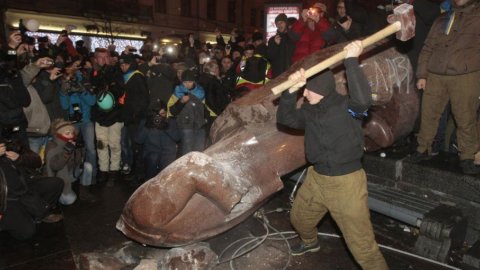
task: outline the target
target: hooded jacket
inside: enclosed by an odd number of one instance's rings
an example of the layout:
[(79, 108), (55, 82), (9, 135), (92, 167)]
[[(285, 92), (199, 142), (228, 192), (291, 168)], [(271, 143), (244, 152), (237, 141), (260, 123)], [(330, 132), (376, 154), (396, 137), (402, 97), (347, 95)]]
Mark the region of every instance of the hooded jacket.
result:
[(419, 57), (417, 73), (417, 78), (422, 79), (427, 79), (429, 72), (440, 75), (458, 75), (472, 73), (480, 70), (480, 2), (477, 0), (473, 0), (460, 7), (453, 7), (453, 12), (445, 12), (437, 18), (431, 28)]
[(280, 44), (275, 43), (275, 36), (271, 37), (268, 41), (267, 53), (267, 57), (271, 64), (272, 70), (272, 78), (276, 77), (282, 73), (290, 67), (292, 63), (292, 57), (295, 50), (295, 43), (292, 31), (282, 32), (284, 33), (276, 32), (281, 38)]
[(306, 22), (301, 19), (296, 21), (292, 27), (292, 31), (298, 35), (299, 39), (296, 44), (296, 48), (292, 57), (292, 64), (300, 60), (306, 56), (312, 53), (320, 50), (327, 44), (321, 35), (330, 28), (330, 23), (326, 18), (322, 17), (315, 25), (315, 29), (312, 31), (308, 26)]
[(363, 142), (362, 121), (352, 117), (348, 110), (361, 114), (367, 110), (372, 103), (371, 92), (367, 79), (360, 69), (357, 58), (347, 58), (345, 62), (349, 92), (349, 96), (342, 96), (335, 91), (324, 98), (319, 103), (312, 105), (306, 103), (302, 105), (300, 109), (296, 109), (296, 94), (285, 91), (282, 95), (277, 113), (277, 122), (291, 128), (305, 130), (305, 149), (307, 160), (313, 164), (315, 170), (320, 174), (330, 176), (337, 176), (351, 173), (362, 168), (361, 159), (363, 155)]
[(54, 136), (53, 140), (48, 143), (46, 149), (46, 169), (48, 177), (60, 177), (64, 182), (64, 186), (63, 191), (59, 200), (63, 205), (69, 205), (75, 202), (77, 196), (72, 189), (72, 184), (77, 179), (74, 174), (76, 168), (77, 168), (83, 163), (82, 149), (75, 149), (70, 153), (65, 150), (66, 142)]

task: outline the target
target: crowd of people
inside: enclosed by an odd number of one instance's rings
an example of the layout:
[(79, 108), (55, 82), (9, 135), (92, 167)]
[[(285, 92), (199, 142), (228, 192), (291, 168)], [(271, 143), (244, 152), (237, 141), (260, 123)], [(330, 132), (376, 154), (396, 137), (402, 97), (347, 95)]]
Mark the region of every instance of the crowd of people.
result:
[[(212, 123), (225, 109), (230, 102), (260, 87), (286, 70), (294, 63), (308, 55), (337, 43), (356, 39), (379, 30), (386, 24), (387, 9), (367, 10), (353, 0), (338, 0), (335, 16), (329, 16), (325, 3), (317, 3), (301, 12), (299, 20), (280, 13), (275, 19), (277, 33), (267, 41), (259, 31), (247, 36), (238, 29), (233, 29), (227, 42), (219, 30), (215, 30), (217, 44), (201, 43), (192, 33), (185, 36), (175, 57), (167, 52), (167, 47), (154, 45), (152, 39), (147, 39), (141, 48), (126, 47), (119, 55), (113, 45), (106, 48), (87, 48), (82, 41), (72, 42), (67, 31), (62, 31), (57, 41), (51, 41), (46, 37), (29, 37), (22, 31), (12, 31), (2, 49), (0, 72), (0, 178), (8, 187), (8, 195), (0, 205), (0, 230), (10, 231), (13, 236), (24, 240), (34, 234), (36, 221), (52, 222), (61, 219), (58, 204), (69, 205), (78, 200), (93, 203), (96, 199), (89, 189), (91, 185), (103, 183), (109, 188), (122, 178), (136, 186), (153, 177), (177, 158), (191, 151), (203, 151), (209, 144), (208, 133)], [(469, 91), (469, 96), (438, 94), (443, 97), (432, 103), (430, 98), (423, 100), (429, 111), (422, 112), (422, 127), (419, 137), (419, 148), (411, 161), (420, 161), (430, 157), (440, 111), (450, 99), (458, 130), (458, 150), (461, 154), (463, 168), (466, 173), (479, 173), (480, 168), (472, 162), (478, 149), (478, 140), (472, 127), (476, 127), (479, 84), (472, 82), (479, 76), (471, 75), (471, 79), (457, 79), (469, 85), (461, 88)], [(428, 29), (442, 10), (438, 4), (424, 0), (413, 1), (417, 17), (429, 16), (420, 22), (424, 35), (418, 35), (409, 56), (420, 80), (417, 88), (425, 88), (428, 75), (428, 87), (442, 84), (442, 80), (480, 70), (478, 58), (458, 56), (454, 71), (449, 69), (435, 49), (438, 43), (449, 43), (441, 37), (444, 29), (443, 19), (435, 22), (433, 29), (438, 32), (427, 37)], [(478, 10), (478, 0), (453, 0), (441, 5), (446, 14), (474, 12)], [(464, 33), (464, 26), (454, 25), (449, 34)], [(464, 97), (472, 100), (470, 106), (457, 109)], [(433, 58), (438, 59), (439, 65), (428, 62)], [(478, 41), (467, 40), (472, 45), (478, 46)], [(418, 69), (415, 61), (420, 53)], [(78, 189), (71, 186), (78, 180)], [(426, 47), (422, 46), (426, 37)]]

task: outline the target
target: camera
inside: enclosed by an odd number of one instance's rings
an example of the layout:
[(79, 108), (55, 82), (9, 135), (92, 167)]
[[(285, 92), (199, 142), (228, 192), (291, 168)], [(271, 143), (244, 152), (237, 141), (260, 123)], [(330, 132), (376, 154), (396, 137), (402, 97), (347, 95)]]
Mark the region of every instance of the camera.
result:
[(346, 16), (342, 17), (338, 20), (338, 23), (342, 24), (346, 22), (347, 20), (348, 22), (348, 17)]
[(168, 128), (168, 123), (167, 118), (158, 112), (152, 111), (147, 117), (146, 122), (145, 124), (147, 128), (154, 129), (164, 130)]
[(40, 43), (44, 43), (48, 42), (48, 36), (42, 36), (44, 37), (40, 37), (36, 40)]
[(73, 105), (72, 103), (73, 113), (70, 115), (69, 120), (75, 123), (82, 121), (83, 115), (80, 109), (80, 105), (78, 103), (74, 103)]
[(132, 52), (137, 52), (137, 49), (135, 48), (129, 48), (128, 51), (134, 53)]
[(231, 49), (231, 45), (230, 44), (226, 44), (225, 47), (226, 50), (230, 50)]
[(18, 141), (13, 138), (19, 133), (21, 127), (17, 126), (3, 126), (1, 132), (0, 140), (0, 144), (5, 144), (6, 148), (6, 151), (10, 151), (14, 152), (19, 153), (22, 151), (22, 145), (17, 142)]

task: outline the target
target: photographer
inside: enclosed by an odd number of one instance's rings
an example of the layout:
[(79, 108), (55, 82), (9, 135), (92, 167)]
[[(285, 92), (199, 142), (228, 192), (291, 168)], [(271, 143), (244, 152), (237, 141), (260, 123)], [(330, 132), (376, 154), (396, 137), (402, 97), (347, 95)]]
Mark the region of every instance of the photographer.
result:
[(275, 19), (275, 24), (277, 28), (277, 32), (275, 36), (271, 37), (268, 41), (267, 54), (267, 58), (270, 62), (272, 66), (272, 79), (278, 76), (290, 67), (292, 63), (291, 59), (295, 49), (295, 43), (293, 33), (287, 27), (288, 23), (288, 19), (286, 14), (282, 13), (277, 15)]
[(66, 30), (62, 30), (56, 42), (55, 47), (56, 50), (55, 55), (56, 55), (60, 54), (63, 58), (64, 59), (68, 61), (68, 59), (73, 58), (78, 56), (78, 52), (76, 50), (72, 40), (68, 37), (68, 31)]
[(52, 60), (46, 57), (40, 58), (34, 62), (24, 67), (20, 72), (17, 66), (17, 51), (22, 39), (19, 31), (14, 31), (9, 37), (8, 45), (0, 53), (0, 126), (16, 126), (20, 127), (19, 134), (20, 139), (27, 144), (27, 139), (26, 128), (28, 123), (22, 108), (30, 105), (31, 99), (26, 87), (32, 82), (33, 78), (37, 75), (41, 68), (51, 67)]
[(155, 102), (155, 105), (151, 105), (151, 111), (147, 116), (147, 120), (143, 132), (141, 132), (137, 142), (144, 144), (144, 152), (143, 159), (145, 163), (145, 179), (151, 179), (176, 159), (177, 149), (176, 141), (179, 141), (179, 135), (174, 121), (167, 120), (166, 105), (162, 102)]
[[(79, 130), (85, 143), (86, 153), (86, 158), (85, 162), (91, 164), (93, 175), (96, 171), (97, 159), (95, 148), (95, 136), (94, 125), (90, 118), (90, 112), (92, 107), (96, 102), (96, 97), (84, 87), (84, 79), (81, 72), (79, 71), (80, 60), (75, 60), (76, 61), (67, 64), (62, 78), (60, 96), (60, 101), (63, 109), (68, 111), (69, 116), (69, 120), (75, 123), (75, 127)], [(86, 187), (92, 184), (92, 177), (85, 182), (80, 183)]]
[(331, 26), (326, 16), (327, 7), (321, 3), (316, 3), (309, 9), (304, 9), (301, 14), (301, 18), (292, 25), (292, 30), (299, 38), (296, 44), (296, 48), (292, 57), (292, 63), (297, 62), (310, 54), (320, 50), (326, 46), (326, 42), (322, 36)]
[(49, 223), (53, 222), (57, 222), (63, 218), (61, 214), (54, 214), (51, 212), (56, 206), (59, 197), (63, 188), (63, 180), (53, 177), (36, 177), (28, 171), (41, 167), (41, 161), (40, 157), (29, 149), (28, 146), (20, 141), (17, 134), (14, 133), (10, 136), (9, 132), (3, 131), (0, 137), (0, 176), (7, 185), (8, 192), (6, 210), (0, 218), (0, 231), (8, 231), (14, 238), (22, 240), (32, 237), (35, 233), (36, 229), (36, 222), (41, 221)]
[[(58, 201), (64, 205), (69, 205), (74, 203), (77, 197), (76, 193), (72, 189), (72, 183), (81, 178), (82, 183), (90, 181), (92, 172), (92, 167), (88, 162), (83, 163), (83, 157), (82, 144), (77, 137), (77, 132), (73, 123), (62, 119), (57, 119), (52, 123), (51, 130), (53, 140), (48, 143), (46, 150), (46, 168), (48, 176), (60, 177), (64, 183), (63, 191)], [(81, 185), (79, 191), (81, 200), (90, 201), (91, 196), (87, 186)], [(88, 194), (87, 197), (83, 195)]]
[(337, 16), (331, 21), (332, 25), (334, 38), (334, 42), (338, 43), (357, 39), (362, 36), (362, 31), (361, 26), (348, 15), (346, 11), (345, 0), (339, 0), (336, 8), (337, 12)]
[(117, 181), (120, 177), (121, 149), (121, 135), (124, 125), (122, 121), (122, 105), (120, 98), (124, 94), (123, 83), (123, 79), (120, 70), (113, 66), (111, 62), (112, 58), (110, 52), (104, 48), (95, 48), (95, 61), (91, 75), (91, 83), (97, 98), (97, 105), (93, 107), (92, 114), (92, 118), (95, 123), (95, 131), (97, 142), (97, 149), (99, 168), (97, 176), (97, 182), (106, 182), (108, 186), (113, 186), (115, 181)]

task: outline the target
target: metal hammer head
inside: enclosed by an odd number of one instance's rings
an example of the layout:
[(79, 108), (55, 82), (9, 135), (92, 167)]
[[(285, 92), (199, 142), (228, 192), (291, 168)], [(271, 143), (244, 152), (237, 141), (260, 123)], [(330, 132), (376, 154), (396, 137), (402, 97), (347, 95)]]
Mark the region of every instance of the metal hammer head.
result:
[(387, 20), (390, 24), (398, 20), (401, 24), (401, 28), (396, 34), (396, 38), (402, 41), (409, 40), (415, 36), (415, 29), (416, 19), (415, 19), (413, 6), (408, 4), (402, 4), (393, 9), (393, 14), (388, 17)]

